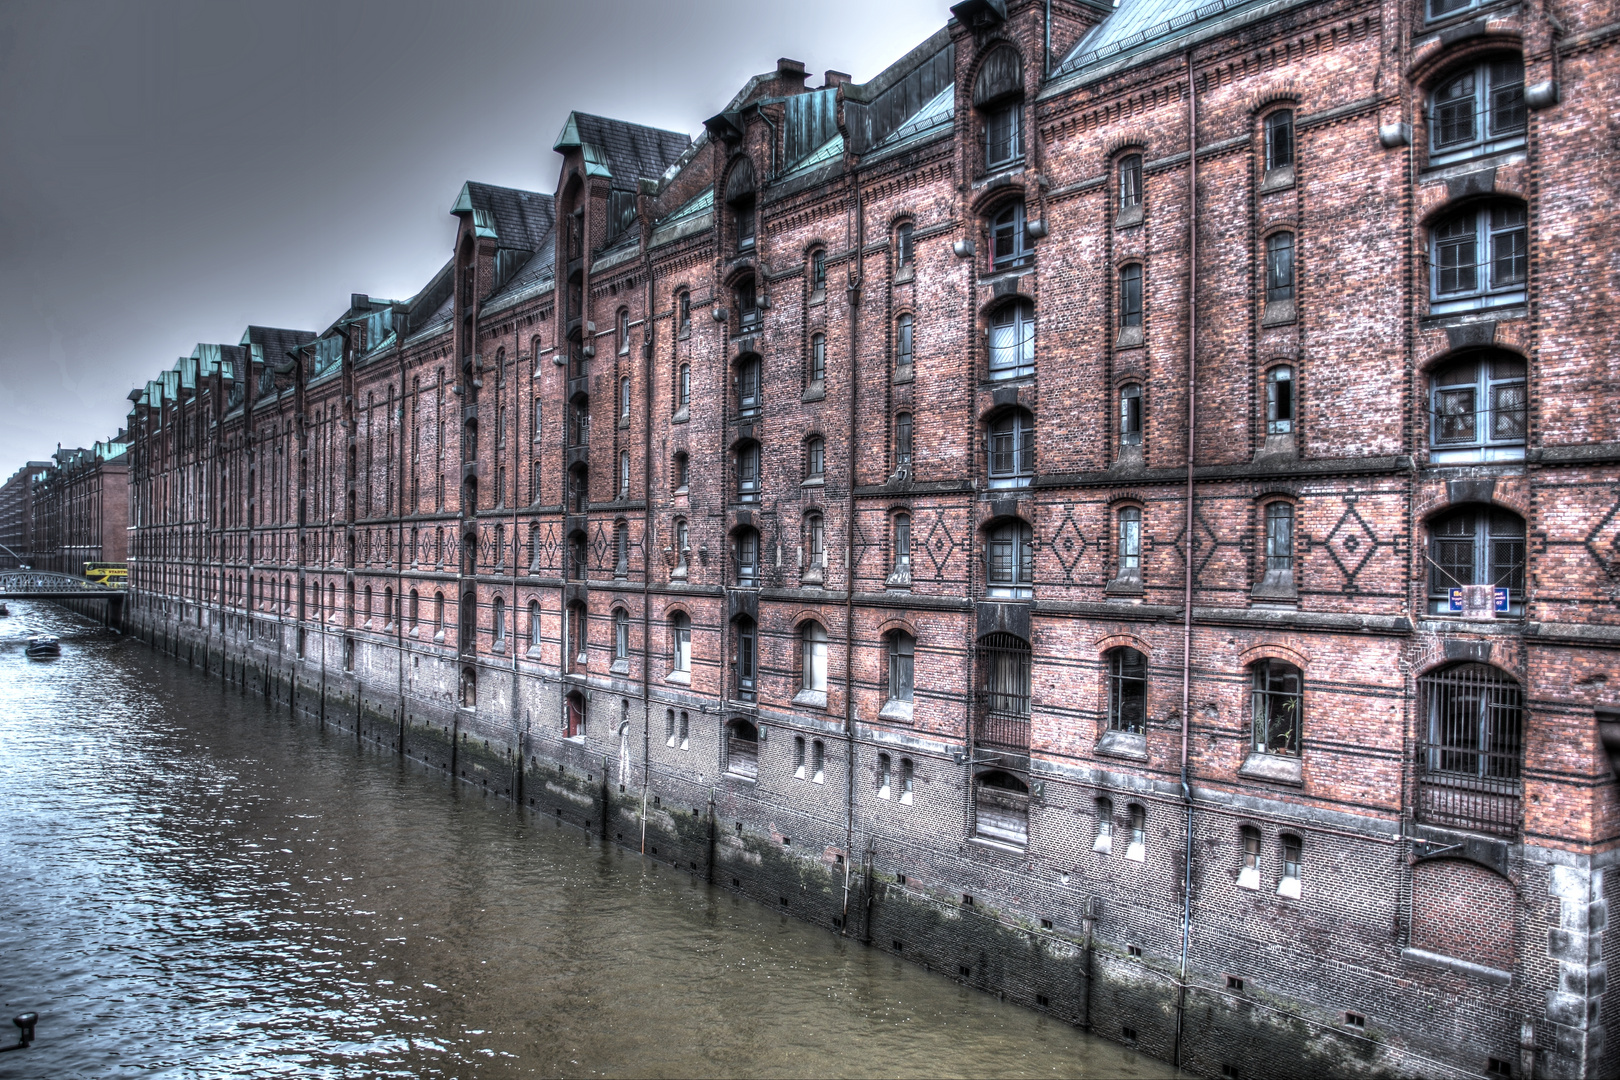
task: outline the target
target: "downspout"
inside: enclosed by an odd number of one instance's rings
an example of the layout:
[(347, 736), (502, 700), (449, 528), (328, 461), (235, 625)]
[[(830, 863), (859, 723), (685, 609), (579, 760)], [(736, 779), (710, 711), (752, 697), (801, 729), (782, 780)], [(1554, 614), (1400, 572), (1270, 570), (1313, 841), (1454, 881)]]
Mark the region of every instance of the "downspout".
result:
[(1197, 209), (1196, 129), (1197, 121), (1196, 86), (1191, 49), (1186, 54), (1188, 108), (1189, 248), (1186, 469), (1185, 505), (1186, 541), (1184, 548), (1183, 645), (1181, 708), (1180, 787), (1186, 815), (1181, 945), (1178, 980), (1175, 1043), (1172, 1064), (1181, 1067), (1190, 941), (1192, 870), (1194, 847), (1193, 804), (1189, 781), (1190, 704), (1190, 679), (1193, 611), (1194, 463), (1196, 440), (1196, 359), (1197, 337), (1196, 302), (1197, 276)]
[[(399, 704), (397, 756), (403, 757), (405, 753), (406, 721), (406, 705), (404, 691), (404, 676), (407, 644), (404, 640), (405, 592), (405, 515), (403, 509), (406, 493), (410, 490), (404, 465), (407, 458), (407, 434), (404, 424), (395, 421), (400, 434), (399, 449), (399, 506), (395, 508), (398, 539), (396, 550), (397, 555), (395, 601), (398, 607), (395, 619), (396, 649), (396, 699)], [(400, 396), (399, 416), (404, 417), (408, 382), (407, 363), (403, 348), (405, 333), (404, 319), (392, 310), (390, 323), (394, 323), (395, 353), (399, 363)], [(411, 409), (413, 426), (417, 419), (415, 413), (417, 402), (413, 399)], [(415, 475), (418, 462), (412, 459), (410, 465), (411, 475)], [(415, 516), (419, 507), (413, 504), (410, 515)], [(412, 557), (414, 562), (416, 551), (413, 544)]]
[(653, 474), (651, 462), (652, 440), (652, 398), (656, 291), (650, 247), (651, 231), (645, 217), (642, 229), (643, 264), (647, 282), (647, 302), (643, 350), (643, 420), (644, 434), (643, 499), (644, 503), (642, 604), (643, 637), (641, 685), (643, 706), (643, 770), (640, 851), (646, 854), (647, 807), (651, 768), (650, 751), (650, 670), (652, 659), (650, 644), (651, 562), (654, 532), (651, 492)]
[(1046, 0), (1045, 5), (1043, 55), (1043, 82), (1050, 77), (1051, 35), (1052, 0)]
[(840, 922), (840, 935), (847, 935), (853, 839), (855, 756), (853, 646), (855, 500), (857, 429), (858, 380), (856, 373), (860, 337), (859, 308), (864, 278), (864, 209), (857, 165), (851, 160), (850, 166), (855, 222), (855, 266), (849, 280), (848, 290), (850, 331), (848, 356), (849, 388), (849, 446), (846, 504), (845, 598), (844, 717), (846, 748), (846, 842), (844, 848), (843, 900)]

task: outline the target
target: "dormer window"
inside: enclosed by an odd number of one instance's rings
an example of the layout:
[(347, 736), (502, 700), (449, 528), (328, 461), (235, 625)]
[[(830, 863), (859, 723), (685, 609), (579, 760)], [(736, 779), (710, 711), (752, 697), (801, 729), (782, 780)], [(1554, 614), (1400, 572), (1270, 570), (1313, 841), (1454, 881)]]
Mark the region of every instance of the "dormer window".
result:
[(1010, 166), (1023, 161), (1022, 105), (1023, 91), (1023, 62), (1015, 48), (1004, 44), (993, 49), (986, 57), (976, 79), (974, 91), (974, 106), (981, 116), (984, 130), (985, 166), (986, 171)]

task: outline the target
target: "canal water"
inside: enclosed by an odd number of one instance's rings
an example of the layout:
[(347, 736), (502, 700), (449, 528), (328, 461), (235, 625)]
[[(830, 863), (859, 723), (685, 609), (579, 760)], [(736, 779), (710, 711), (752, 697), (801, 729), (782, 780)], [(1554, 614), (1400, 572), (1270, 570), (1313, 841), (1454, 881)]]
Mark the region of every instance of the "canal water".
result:
[[(710, 887), (687, 874), (529, 814), (384, 754), (357, 751), (352, 735), (320, 728), (51, 605), (14, 602), (0, 630), (0, 1040), (10, 1042), (17, 1011), (41, 1014), (34, 1047), (0, 1054), (0, 1077), (231, 1077), (785, 1076), (1155, 1077), (1172, 1075), (1166, 1065)], [(61, 659), (28, 661), (21, 645), (29, 627), (63, 635)]]

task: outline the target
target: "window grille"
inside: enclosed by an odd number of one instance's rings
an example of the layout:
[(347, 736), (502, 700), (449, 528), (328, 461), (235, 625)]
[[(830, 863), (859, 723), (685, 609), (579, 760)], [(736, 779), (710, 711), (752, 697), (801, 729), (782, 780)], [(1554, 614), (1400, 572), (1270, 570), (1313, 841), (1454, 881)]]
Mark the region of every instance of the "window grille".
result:
[[(1449, 366), (1436, 373), (1431, 380), (1431, 444), (1448, 460), (1499, 456), (1488, 452), (1500, 446), (1521, 447), (1525, 439), (1527, 414), (1526, 371), (1522, 360), (1512, 357), (1498, 356), (1471, 359)], [(1473, 454), (1446, 453), (1461, 448), (1474, 448)]]
[(994, 633), (980, 639), (977, 651), (979, 668), (975, 737), (976, 745), (1027, 752), (1029, 747), (1031, 651), (1028, 643), (1012, 634)]
[(738, 450), (738, 500), (744, 502), (758, 502), (760, 495), (760, 451), (757, 443), (748, 443)]
[(1418, 759), (1418, 815), (1426, 823), (1512, 836), (1519, 828), (1522, 791), (1523, 692), (1517, 682), (1497, 668), (1470, 662), (1426, 675), (1418, 681), (1424, 721)]

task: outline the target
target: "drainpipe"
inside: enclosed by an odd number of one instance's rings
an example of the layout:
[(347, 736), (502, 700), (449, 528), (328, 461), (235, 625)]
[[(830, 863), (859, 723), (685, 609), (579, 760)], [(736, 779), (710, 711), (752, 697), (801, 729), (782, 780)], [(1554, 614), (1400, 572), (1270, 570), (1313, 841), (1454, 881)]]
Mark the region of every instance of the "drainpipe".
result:
[(845, 645), (844, 668), (845, 696), (844, 719), (846, 746), (846, 839), (844, 855), (844, 878), (840, 933), (847, 936), (851, 862), (853, 841), (855, 754), (853, 650), (855, 495), (856, 468), (858, 380), (855, 373), (859, 351), (859, 308), (864, 277), (864, 208), (857, 167), (852, 160), (850, 167), (855, 215), (855, 267), (848, 286), (850, 335), (849, 344), (849, 448), (846, 503), (845, 605)]
[(1196, 136), (1197, 114), (1195, 75), (1191, 50), (1185, 55), (1188, 86), (1189, 208), (1189, 277), (1188, 310), (1186, 484), (1185, 493), (1186, 542), (1184, 549), (1183, 648), (1181, 703), (1180, 787), (1186, 813), (1182, 924), (1173, 1064), (1180, 1068), (1186, 1004), (1186, 986), (1190, 941), (1192, 870), (1194, 847), (1193, 804), (1189, 781), (1190, 702), (1190, 679), (1193, 611), (1194, 465), (1196, 438), (1196, 359), (1197, 337), (1196, 302), (1197, 276), (1197, 201)]
[(644, 434), (643, 499), (644, 503), (642, 604), (643, 637), (641, 685), (643, 708), (643, 778), (641, 804), (641, 854), (646, 854), (647, 807), (651, 768), (650, 751), (650, 678), (651, 660), (650, 637), (651, 555), (653, 546), (654, 526), (651, 502), (652, 470), (652, 399), (656, 290), (650, 246), (651, 230), (646, 223), (642, 229), (643, 262), (647, 283), (647, 302), (643, 352), (643, 420)]

